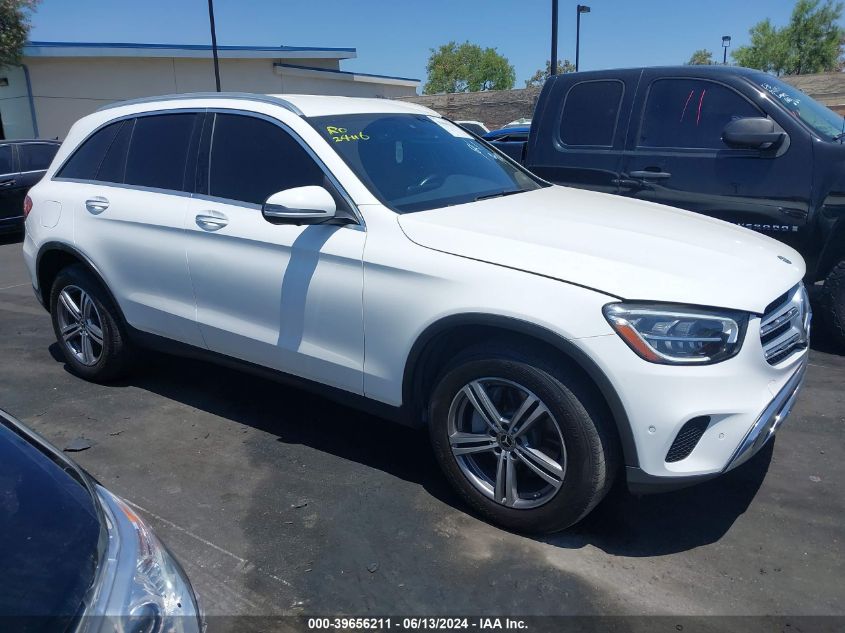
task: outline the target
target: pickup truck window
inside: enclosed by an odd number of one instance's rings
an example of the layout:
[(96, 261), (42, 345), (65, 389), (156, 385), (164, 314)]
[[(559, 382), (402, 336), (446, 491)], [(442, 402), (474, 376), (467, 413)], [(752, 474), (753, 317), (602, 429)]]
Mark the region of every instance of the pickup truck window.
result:
[(691, 79), (659, 79), (651, 84), (648, 95), (640, 131), (638, 146), (653, 148), (676, 148), (721, 149), (727, 148), (722, 139), (722, 133), (726, 124), (737, 118), (765, 116), (758, 108), (732, 89), (714, 82)]
[(758, 85), (764, 89), (792, 115), (799, 119), (818, 133), (822, 137), (828, 139), (838, 139), (845, 130), (845, 122), (841, 116), (797, 89), (771, 76), (761, 73), (756, 79)]
[(545, 185), (530, 173), (503, 157), (456, 125), (439, 118), (415, 114), (355, 114), (313, 117), (308, 120), (368, 188), (384, 204), (400, 214), (471, 202), (481, 198), (492, 197), (536, 189)]
[(569, 146), (597, 146), (608, 147), (612, 146), (624, 88), (624, 84), (619, 80), (582, 81), (571, 87), (566, 95), (560, 119), (560, 141)]

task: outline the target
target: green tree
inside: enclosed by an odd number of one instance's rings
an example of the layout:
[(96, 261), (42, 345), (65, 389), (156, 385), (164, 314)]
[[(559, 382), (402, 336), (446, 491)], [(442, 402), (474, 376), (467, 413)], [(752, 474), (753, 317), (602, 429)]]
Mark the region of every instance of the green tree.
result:
[(841, 42), (844, 30), (836, 24), (842, 15), (843, 6), (841, 2), (834, 3), (830, 0), (826, 0), (822, 6), (819, 0), (799, 0), (793, 10), (790, 24), (787, 28), (787, 37), (790, 43), (790, 52), (786, 72), (790, 74), (804, 74), (836, 70), (841, 56)]
[(28, 36), (30, 25), (29, 21), (30, 15), (38, 0), (0, 0), (0, 66), (16, 65), (20, 63), (22, 52)]
[(688, 65), (710, 65), (714, 64), (713, 55), (711, 51), (704, 49), (700, 49), (695, 51), (686, 63)]
[[(550, 76), (551, 64), (551, 60), (546, 60), (545, 69), (538, 69), (529, 79), (525, 81), (525, 87), (541, 87)], [(567, 59), (562, 61), (558, 60), (557, 65), (557, 74), (561, 74), (575, 72), (575, 66)]]
[(837, 70), (841, 64), (843, 38), (845, 34), (837, 23), (842, 15), (843, 3), (830, 0), (798, 0), (793, 10), (789, 25), (778, 29), (767, 18), (750, 29), (751, 44), (736, 49), (732, 54), (733, 59), (740, 65), (778, 74), (803, 74)]
[(780, 75), (786, 71), (789, 55), (789, 41), (785, 29), (776, 29), (768, 18), (750, 28), (749, 32), (751, 40), (751, 45), (739, 47), (732, 52), (732, 57), (738, 65), (762, 70)]
[(504, 90), (513, 88), (515, 81), (515, 71), (506, 58), (498, 53), (494, 48), (483, 49), (478, 45), (467, 42), (460, 45), (453, 41), (432, 50), (427, 65), (427, 79), (423, 92), (427, 94), (465, 92), (488, 90)]

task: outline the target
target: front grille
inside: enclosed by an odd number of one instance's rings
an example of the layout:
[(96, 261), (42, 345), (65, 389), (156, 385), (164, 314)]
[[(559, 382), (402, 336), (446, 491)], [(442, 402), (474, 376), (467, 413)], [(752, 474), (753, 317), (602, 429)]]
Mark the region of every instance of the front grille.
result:
[(708, 426), (710, 421), (710, 416), (701, 416), (692, 419), (685, 423), (677, 435), (666, 455), (665, 462), (670, 463), (680, 461), (688, 457), (695, 447)]
[(774, 365), (789, 357), (794, 352), (806, 348), (809, 343), (809, 335), (811, 312), (808, 298), (804, 285), (800, 283), (770, 303), (761, 319), (760, 328), (761, 342), (766, 360), (769, 364)]

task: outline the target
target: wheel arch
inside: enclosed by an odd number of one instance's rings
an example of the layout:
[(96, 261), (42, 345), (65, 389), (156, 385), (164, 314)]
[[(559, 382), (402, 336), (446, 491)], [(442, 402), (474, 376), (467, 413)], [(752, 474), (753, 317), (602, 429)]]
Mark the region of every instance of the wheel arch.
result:
[(38, 281), (38, 294), (43, 306), (50, 312), (50, 294), (56, 277), (62, 269), (75, 264), (81, 264), (96, 278), (120, 313), (120, 317), (123, 318), (119, 305), (104, 278), (90, 259), (77, 249), (69, 244), (62, 242), (51, 241), (44, 244), (40, 247), (36, 259), (36, 273)]
[(628, 418), (619, 396), (609, 379), (590, 357), (570, 341), (542, 326), (513, 317), (480, 313), (464, 313), (445, 317), (429, 325), (415, 341), (407, 358), (403, 375), (402, 392), (404, 407), (411, 420), (420, 420), (423, 425), (427, 425), (427, 414), (424, 404), (437, 376), (437, 368), (461, 350), (475, 343), (495, 338), (504, 337), (532, 343), (566, 360), (581, 372), (603, 398), (613, 419), (626, 466), (638, 466), (636, 447)]

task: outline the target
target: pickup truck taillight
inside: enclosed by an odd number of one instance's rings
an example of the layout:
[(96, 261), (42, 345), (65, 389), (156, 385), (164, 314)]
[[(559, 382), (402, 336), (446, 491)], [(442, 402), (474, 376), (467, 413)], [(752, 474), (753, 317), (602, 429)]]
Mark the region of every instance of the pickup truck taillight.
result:
[(24, 200), (23, 207), (24, 221), (27, 218), (33, 206), (32, 199), (27, 195)]

